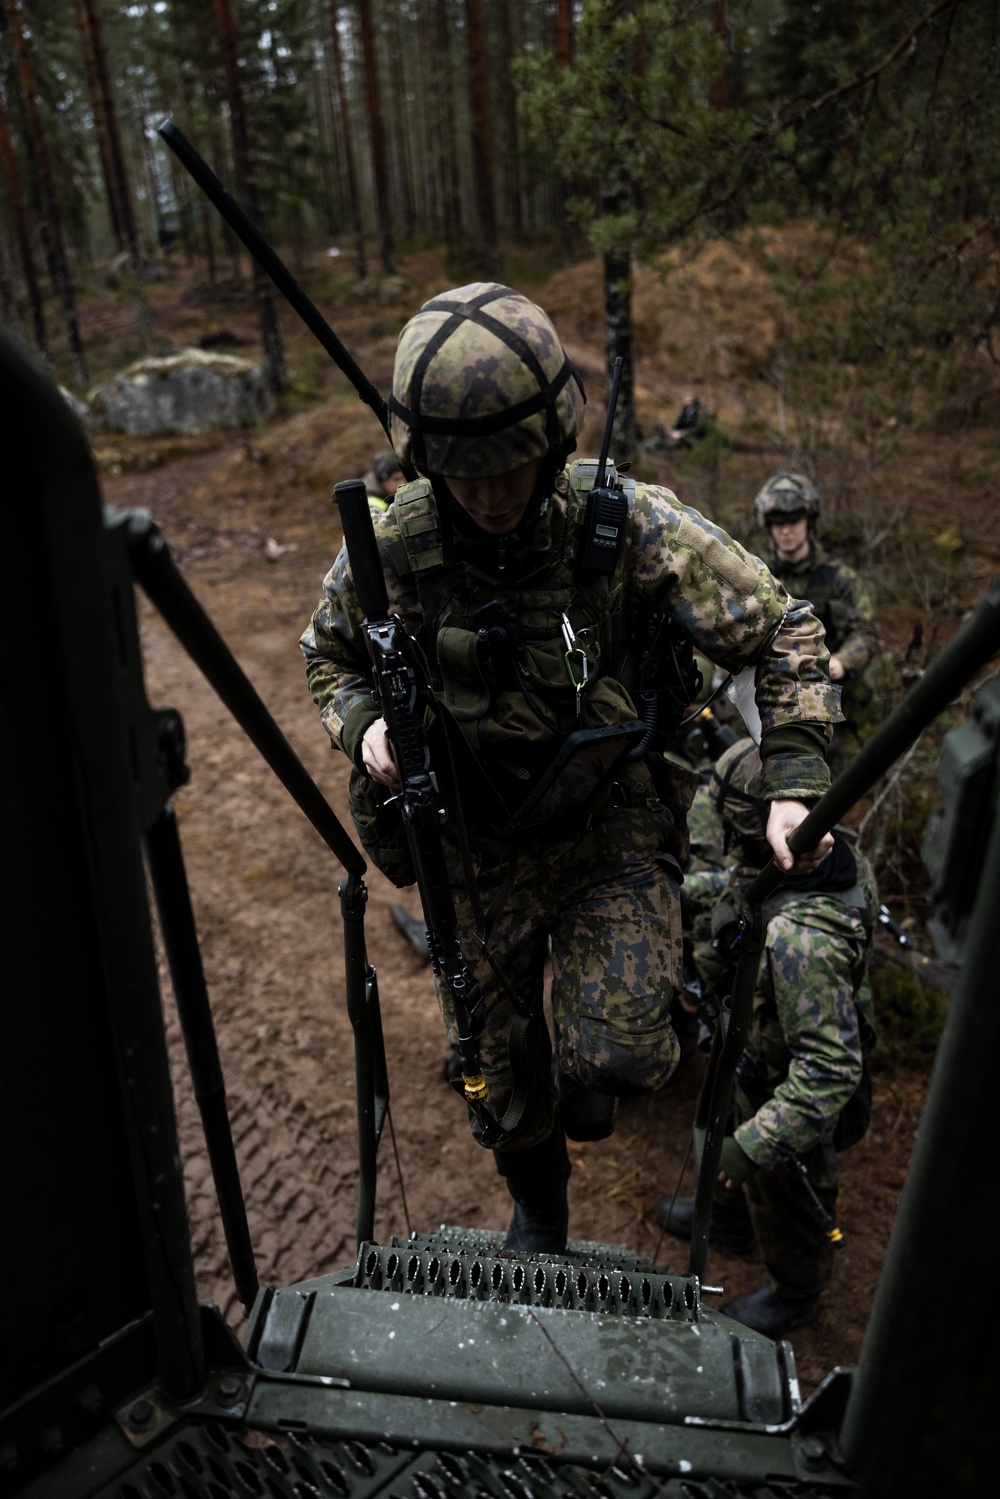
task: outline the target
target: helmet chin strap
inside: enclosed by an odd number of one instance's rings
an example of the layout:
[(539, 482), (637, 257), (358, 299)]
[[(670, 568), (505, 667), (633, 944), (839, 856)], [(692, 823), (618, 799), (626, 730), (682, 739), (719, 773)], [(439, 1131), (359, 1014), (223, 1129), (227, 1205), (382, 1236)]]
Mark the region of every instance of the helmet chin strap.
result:
[(540, 461), (535, 485), (518, 526), (514, 531), (501, 537), (485, 531), (459, 503), (451, 492), (445, 476), (434, 474), (427, 475), (439, 505), (455, 527), (464, 534), (478, 540), (501, 542), (515, 550), (523, 548), (548, 505), (556, 477), (564, 465), (565, 457), (561, 450), (550, 450)]

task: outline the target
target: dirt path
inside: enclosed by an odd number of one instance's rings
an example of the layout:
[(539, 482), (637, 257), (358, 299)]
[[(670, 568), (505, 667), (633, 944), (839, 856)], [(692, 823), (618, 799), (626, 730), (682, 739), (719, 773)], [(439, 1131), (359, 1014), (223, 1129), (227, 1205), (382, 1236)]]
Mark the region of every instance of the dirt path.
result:
[[(187, 729), (192, 776), (177, 805), (260, 1278), (283, 1285), (353, 1261), (357, 1179), (352, 1036), (345, 1009), (336, 863), (159, 620), (142, 607), (150, 700), (180, 709)], [(346, 764), (329, 750), (308, 696), (297, 643), (339, 539), (326, 506), (286, 445), (260, 464), (235, 440), (214, 451), (195, 453), (148, 473), (125, 473), (104, 485), (108, 502), (150, 507), (185, 574), (304, 763), (346, 824)], [(509, 1217), (509, 1201), (489, 1156), (472, 1143), (459, 1102), (442, 1080), (443, 1039), (428, 969), (392, 926), (387, 907), (399, 894), (372, 870), (367, 925), (370, 955), (378, 970), (392, 1093), (392, 1112), (408, 1217), (389, 1139), (382, 1146), (376, 1237), (447, 1223), (501, 1228)], [(792, 1335), (804, 1386), (809, 1390), (832, 1366), (855, 1361), (920, 1112), (920, 1084), (878, 1090), (873, 1128), (865, 1142), (843, 1159), (841, 1222), (846, 1238), (817, 1324)], [(571, 1234), (653, 1253), (659, 1237), (651, 1216), (660, 1198), (673, 1190), (686, 1150), (701, 1064), (699, 1058), (654, 1099), (626, 1104), (612, 1140), (572, 1149)], [(240, 1320), (172, 1000), (167, 1012), (200, 1292)], [(707, 1278), (733, 1296), (762, 1282), (761, 1263), (712, 1254)], [(686, 1247), (667, 1239), (657, 1256), (677, 1271), (686, 1269)], [(416, 912), (413, 891), (402, 898)], [(681, 1191), (694, 1189), (689, 1171)]]

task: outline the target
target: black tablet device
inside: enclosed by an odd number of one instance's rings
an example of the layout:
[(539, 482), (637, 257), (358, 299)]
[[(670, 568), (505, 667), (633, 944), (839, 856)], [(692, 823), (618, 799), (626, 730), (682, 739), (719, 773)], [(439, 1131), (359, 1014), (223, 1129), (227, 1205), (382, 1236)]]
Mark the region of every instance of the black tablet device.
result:
[(536, 827), (555, 820), (565, 822), (577, 813), (647, 731), (647, 726), (637, 719), (620, 724), (594, 729), (579, 729), (570, 734), (551, 763), (507, 823), (502, 836), (508, 838), (520, 831)]

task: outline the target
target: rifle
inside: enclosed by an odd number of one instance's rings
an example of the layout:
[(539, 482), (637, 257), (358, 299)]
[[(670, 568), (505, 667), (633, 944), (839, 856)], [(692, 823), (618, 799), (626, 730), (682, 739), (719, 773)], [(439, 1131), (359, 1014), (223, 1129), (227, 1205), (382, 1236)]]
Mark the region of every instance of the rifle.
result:
[[(481, 1070), (478, 1040), (483, 1028), (483, 1003), (479, 987), (464, 958), (440, 830), (447, 817), (432, 769), (428, 739), (422, 722), (426, 698), (412, 642), (399, 616), (389, 614), (388, 597), (365, 485), (359, 479), (336, 483), (333, 496), (339, 509), (354, 583), (363, 615), (363, 629), (373, 672), (373, 691), (383, 716), (401, 784), (398, 800), (427, 927), (427, 944), (435, 974), (447, 987), (456, 1021), (462, 1076), (452, 1083), (478, 1119), (481, 1142), (492, 1149), (502, 1145), (518, 1121), (524, 1103), (517, 1101), (498, 1122), (487, 1106), (488, 1089)], [(531, 1022), (523, 1015), (514, 1024), (524, 1031)]]
[(879, 905), (877, 915), (878, 923), (890, 933), (901, 947), (911, 949), (913, 945), (912, 939), (896, 921), (887, 905), (883, 903)]

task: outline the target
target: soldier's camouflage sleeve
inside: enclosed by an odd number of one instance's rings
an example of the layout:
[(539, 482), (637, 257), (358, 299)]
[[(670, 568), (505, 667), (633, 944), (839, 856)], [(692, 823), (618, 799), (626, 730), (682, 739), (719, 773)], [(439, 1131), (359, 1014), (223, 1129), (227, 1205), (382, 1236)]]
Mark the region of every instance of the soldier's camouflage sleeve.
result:
[(879, 645), (874, 610), (868, 591), (857, 573), (846, 564), (836, 563), (836, 571), (839, 600), (846, 614), (845, 633), (836, 654), (850, 676), (859, 676), (871, 659)]
[(781, 1163), (780, 1145), (802, 1155), (830, 1135), (839, 1113), (855, 1091), (862, 1075), (862, 1052), (853, 978), (867, 939), (860, 913), (814, 893), (799, 906), (777, 912), (769, 924), (762, 988), (772, 988), (777, 1021), (767, 1019), (767, 1007), (756, 1015), (747, 1051), (758, 1072), (782, 1078), (753, 1116), (735, 1130), (736, 1141), (754, 1162), (764, 1167)]
[[(665, 608), (688, 633), (699, 651), (734, 675), (753, 663), (756, 668), (756, 696), (763, 732), (789, 724), (807, 723), (821, 728), (828, 737), (841, 717), (838, 690), (830, 684), (823, 628), (807, 603), (792, 599), (762, 561), (696, 511), (682, 506), (668, 489), (637, 485), (630, 588), (650, 603), (667, 583)], [(785, 791), (780, 777), (769, 776), (767, 798), (785, 794), (821, 794), (824, 784)]]

